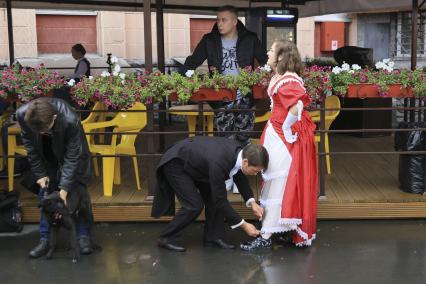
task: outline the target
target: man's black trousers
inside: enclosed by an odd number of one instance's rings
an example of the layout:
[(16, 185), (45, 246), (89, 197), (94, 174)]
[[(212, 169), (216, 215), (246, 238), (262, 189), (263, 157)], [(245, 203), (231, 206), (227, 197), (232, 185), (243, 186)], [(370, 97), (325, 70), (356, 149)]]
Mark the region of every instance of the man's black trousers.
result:
[(212, 199), (211, 189), (209, 184), (196, 182), (195, 180), (184, 171), (184, 162), (178, 159), (173, 159), (162, 167), (163, 173), (180, 203), (181, 207), (172, 220), (161, 234), (161, 237), (170, 238), (174, 238), (187, 226), (199, 216), (202, 211), (204, 202), (205, 208), (206, 221), (204, 228), (204, 241), (212, 241), (223, 237), (224, 233), (224, 217), (223, 212), (216, 210), (215, 205)]

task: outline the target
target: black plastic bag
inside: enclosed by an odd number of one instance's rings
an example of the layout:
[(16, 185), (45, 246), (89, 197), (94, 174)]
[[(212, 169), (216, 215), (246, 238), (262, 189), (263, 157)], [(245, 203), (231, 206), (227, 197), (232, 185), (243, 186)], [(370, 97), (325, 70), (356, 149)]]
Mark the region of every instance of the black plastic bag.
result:
[(22, 220), (22, 214), (21, 207), (19, 201), (19, 192), (10, 192), (0, 191), (0, 232), (18, 232), (22, 231), (23, 227)]
[[(407, 155), (399, 155), (399, 177), (400, 189), (405, 192), (421, 194), (426, 190), (426, 155), (416, 155), (411, 154)], [(398, 151), (426, 151), (426, 131), (414, 130), (413, 131), (397, 132), (395, 136), (395, 149)], [(407, 129), (426, 128), (426, 122), (421, 122), (411, 123), (403, 122), (399, 124), (399, 129)]]

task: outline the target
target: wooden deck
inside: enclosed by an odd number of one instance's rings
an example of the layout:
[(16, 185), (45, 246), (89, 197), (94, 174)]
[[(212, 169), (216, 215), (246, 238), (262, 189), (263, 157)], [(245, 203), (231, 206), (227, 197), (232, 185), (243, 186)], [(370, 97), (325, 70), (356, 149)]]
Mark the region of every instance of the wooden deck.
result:
[[(426, 217), (426, 196), (404, 193), (398, 189), (398, 155), (337, 155), (332, 157), (331, 164), (332, 174), (326, 177), (326, 197), (319, 200), (318, 215), (320, 219), (355, 219), (388, 218), (417, 218)], [(146, 166), (147, 161), (143, 158), (139, 159), (142, 182), (142, 191), (136, 190), (132, 167), (129, 159), (123, 159), (122, 164), (122, 184), (113, 186), (113, 196), (109, 198), (102, 196), (102, 179), (98, 177), (93, 179), (90, 185), (90, 191), (94, 208), (95, 218), (99, 221), (154, 221), (150, 216), (151, 204), (145, 200), (147, 193)], [(332, 151), (393, 151), (393, 137), (360, 138), (343, 135), (335, 135), (330, 138)], [(24, 210), (24, 221), (29, 222), (36, 222), (38, 218), (37, 197), (28, 192), (19, 185), (18, 179), (14, 188), (22, 193), (21, 197)], [(246, 218), (252, 218), (250, 210), (244, 206), (240, 195), (229, 193), (229, 198), (236, 209)], [(256, 194), (259, 195), (260, 189), (260, 180), (252, 177), (250, 181)]]

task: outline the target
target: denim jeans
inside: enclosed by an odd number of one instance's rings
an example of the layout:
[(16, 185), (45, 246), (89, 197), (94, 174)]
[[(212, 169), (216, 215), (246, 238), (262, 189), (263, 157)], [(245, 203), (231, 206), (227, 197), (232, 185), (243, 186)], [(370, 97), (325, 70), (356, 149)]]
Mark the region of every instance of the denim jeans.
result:
[[(40, 238), (42, 240), (49, 240), (50, 236), (49, 231), (49, 224), (46, 218), (43, 217), (43, 214), (41, 214), (39, 226)], [(89, 226), (79, 220), (78, 219), (76, 226), (77, 234), (78, 238), (84, 237), (88, 237), (89, 235)], [(41, 188), (39, 191), (39, 197), (40, 201), (44, 199), (44, 195), (45, 191)]]

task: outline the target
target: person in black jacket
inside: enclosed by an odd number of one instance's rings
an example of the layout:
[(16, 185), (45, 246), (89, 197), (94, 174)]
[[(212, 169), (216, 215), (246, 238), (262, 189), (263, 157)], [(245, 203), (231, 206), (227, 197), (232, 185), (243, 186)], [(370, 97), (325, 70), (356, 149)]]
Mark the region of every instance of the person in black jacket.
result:
[(269, 157), (266, 149), (259, 145), (250, 144), (244, 148), (235, 140), (219, 137), (196, 136), (180, 141), (169, 149), (163, 156), (157, 168), (157, 186), (152, 209), (152, 216), (157, 218), (167, 215), (174, 215), (175, 209), (175, 194), (182, 207), (160, 236), (157, 244), (161, 247), (176, 251), (185, 251), (185, 248), (176, 242), (176, 235), (199, 216), (205, 204), (206, 222), (204, 228), (204, 244), (208, 246), (215, 246), (226, 249), (232, 249), (236, 247), (224, 241), (224, 218), (230, 224), (232, 229), (240, 227), (250, 236), (258, 235), (259, 231), (251, 224), (243, 220), (232, 207), (227, 199), (227, 187), (234, 182), (238, 185), (247, 207), (251, 207), (255, 215), (261, 219), (264, 210), (256, 203), (246, 175), (254, 175), (268, 168)]
[[(231, 75), (239, 75), (239, 69), (248, 67), (254, 68), (256, 59), (259, 65), (265, 65), (267, 61), (266, 51), (262, 46), (260, 41), (255, 33), (247, 30), (238, 18), (236, 8), (232, 6), (223, 6), (217, 10), (217, 22), (210, 33), (204, 35), (191, 56), (187, 58), (180, 72), (185, 74), (187, 70), (194, 70), (203, 63), (206, 59), (210, 70), (216, 70), (222, 74)], [(226, 109), (250, 109), (254, 107), (253, 99), (251, 94), (244, 96), (238, 91), (236, 101), (226, 104), (216, 104), (212, 105), (214, 108), (223, 107), (224, 111), (216, 114), (215, 119), (215, 124), (218, 131), (252, 131), (254, 126), (254, 112), (227, 112)], [(233, 134), (231, 135), (243, 144), (248, 143), (249, 135), (242, 133)]]
[[(82, 198), (90, 203), (90, 197), (87, 190), (87, 185), (92, 175), (89, 149), (79, 117), (65, 101), (55, 98), (44, 97), (32, 101), (20, 107), (16, 113), (17, 119), (21, 129), (23, 143), (27, 151), (32, 173), (40, 189), (39, 195), (41, 199), (46, 195), (48, 190), (59, 190), (60, 197), (66, 202), (68, 193), (72, 191), (80, 192)], [(46, 254), (49, 247), (49, 223), (41, 216), (40, 223), (40, 242), (28, 255), (33, 258), (37, 258)], [(93, 251), (90, 237), (89, 224), (82, 222), (77, 223), (80, 249), (82, 254), (89, 254)]]

